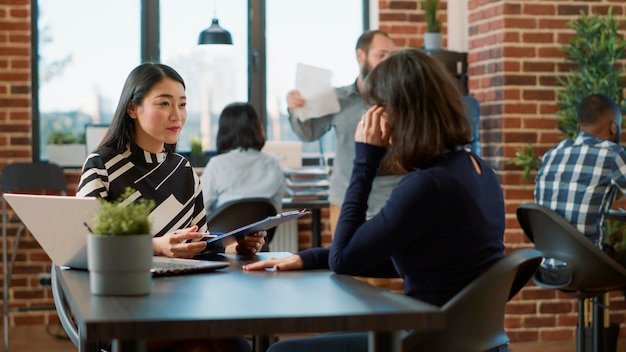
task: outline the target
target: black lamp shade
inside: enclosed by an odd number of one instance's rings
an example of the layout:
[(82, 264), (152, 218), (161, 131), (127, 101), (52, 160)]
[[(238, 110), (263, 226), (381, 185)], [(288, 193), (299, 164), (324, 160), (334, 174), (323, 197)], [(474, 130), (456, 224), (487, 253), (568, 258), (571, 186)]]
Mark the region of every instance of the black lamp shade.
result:
[(200, 33), (198, 43), (199, 45), (206, 44), (221, 44), (232, 45), (232, 38), (230, 32), (220, 27), (219, 23), (217, 18), (213, 18), (211, 26)]

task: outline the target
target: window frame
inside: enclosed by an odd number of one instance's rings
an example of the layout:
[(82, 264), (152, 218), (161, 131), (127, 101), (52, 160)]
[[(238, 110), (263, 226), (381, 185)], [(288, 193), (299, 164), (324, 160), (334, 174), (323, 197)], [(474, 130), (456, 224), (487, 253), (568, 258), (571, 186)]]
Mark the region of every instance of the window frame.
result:
[[(250, 102), (261, 115), (265, 125), (267, 107), (266, 64), (265, 16), (266, 2), (272, 0), (248, 0), (248, 70), (248, 98)], [(40, 137), (39, 82), (39, 55), (38, 0), (31, 0), (31, 99), (31, 125), (32, 131), (31, 136), (32, 158), (34, 162), (41, 161), (40, 148)], [(159, 0), (140, 0), (141, 4), (140, 15), (141, 24), (140, 28), (141, 62), (160, 62), (159, 10), (160, 6)], [(373, 0), (362, 0), (363, 16), (363, 32), (370, 28), (370, 17)]]

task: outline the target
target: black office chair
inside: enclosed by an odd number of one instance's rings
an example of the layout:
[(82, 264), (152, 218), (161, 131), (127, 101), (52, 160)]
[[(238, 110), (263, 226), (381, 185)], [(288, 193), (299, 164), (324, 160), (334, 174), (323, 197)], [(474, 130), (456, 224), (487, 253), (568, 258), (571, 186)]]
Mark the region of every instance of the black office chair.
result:
[(594, 307), (593, 311), (592, 340), (592, 351), (602, 351), (603, 342), (601, 320), (603, 305), (600, 299), (605, 293), (615, 290), (623, 289), (626, 285), (626, 269), (594, 245), (569, 222), (565, 218), (555, 211), (539, 204), (530, 203), (519, 206), (517, 210), (518, 221), (528, 238), (535, 244), (535, 248), (541, 252), (545, 259), (533, 279), (538, 286), (551, 289), (557, 289), (578, 298), (579, 307), (577, 343), (577, 352), (586, 350), (584, 327), (584, 299), (593, 298)]
[(500, 346), (507, 345), (510, 341), (504, 329), (505, 309), (507, 303), (532, 277), (542, 261), (541, 252), (528, 248), (515, 251), (498, 261), (446, 303), (442, 308), (446, 313), (446, 329), (441, 332), (426, 334), (413, 334), (403, 339), (403, 352), (432, 351), (458, 352), (473, 351), (486, 351)]
[(69, 305), (64, 294), (56, 275), (56, 266), (53, 262), (51, 269), (51, 284), (54, 302), (59, 319), (69, 339), (73, 342), (76, 347), (79, 347), (79, 341), (78, 328), (71, 316)]
[[(207, 216), (207, 223), (209, 231), (224, 232), (224, 233), (277, 214), (276, 208), (268, 198), (245, 198), (225, 203)], [(269, 245), (274, 235), (276, 229), (274, 228), (267, 231), (267, 236), (265, 244), (261, 251), (269, 251)]]
[[(5, 166), (2, 170), (1, 188), (3, 193), (25, 193), (48, 194), (57, 194), (66, 195), (67, 183), (63, 169), (55, 164), (43, 163), (36, 162), (34, 163), (12, 163)], [(9, 295), (9, 286), (14, 268), (17, 251), (21, 235), (25, 229), (18, 216), (13, 216), (9, 218), (8, 213), (6, 200), (2, 196), (2, 235), (4, 287), (3, 300), (4, 350), (8, 352), (8, 341), (9, 309), (8, 305)], [(7, 228), (9, 223), (20, 224), (16, 232), (13, 244), (10, 266), (8, 264), (8, 251)], [(22, 307), (14, 310), (23, 311), (31, 310), (30, 307)], [(39, 307), (35, 309), (49, 308), (47, 307)], [(51, 310), (55, 307), (49, 307)]]

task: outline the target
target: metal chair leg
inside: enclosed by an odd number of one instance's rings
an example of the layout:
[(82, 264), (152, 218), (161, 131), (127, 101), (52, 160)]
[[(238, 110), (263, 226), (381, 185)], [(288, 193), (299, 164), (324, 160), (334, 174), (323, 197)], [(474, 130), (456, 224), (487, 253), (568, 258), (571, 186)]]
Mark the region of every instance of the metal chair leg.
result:
[(3, 319), (4, 341), (4, 351), (7, 352), (9, 351), (9, 335), (8, 302), (9, 293), (8, 295), (9, 281), (7, 263), (7, 246), (7, 209), (6, 200), (2, 197), (2, 219), (3, 223), (2, 234), (2, 240), (3, 244), (2, 248), (3, 278)]
[(593, 304), (592, 339), (592, 352), (604, 352), (604, 330), (603, 326), (604, 320), (604, 310), (603, 297), (599, 296), (592, 299)]
[(585, 326), (586, 321), (585, 317), (586, 313), (585, 304), (585, 299), (581, 298), (578, 301), (578, 324), (577, 322), (578, 328), (576, 342), (576, 352), (585, 352)]
[(15, 264), (18, 248), (21, 235), (25, 229), (25, 225), (23, 224), (22, 223), (16, 232), (16, 235), (14, 239), (13, 248), (13, 250), (11, 254), (11, 259), (7, 279), (8, 277), (9, 283), (10, 282), (12, 275), (14, 271)]
[(79, 338), (78, 328), (72, 319), (69, 306), (59, 282), (58, 281), (56, 272), (57, 268), (53, 262), (51, 272), (51, 286), (56, 309), (60, 321), (69, 339), (78, 347), (80, 343)]

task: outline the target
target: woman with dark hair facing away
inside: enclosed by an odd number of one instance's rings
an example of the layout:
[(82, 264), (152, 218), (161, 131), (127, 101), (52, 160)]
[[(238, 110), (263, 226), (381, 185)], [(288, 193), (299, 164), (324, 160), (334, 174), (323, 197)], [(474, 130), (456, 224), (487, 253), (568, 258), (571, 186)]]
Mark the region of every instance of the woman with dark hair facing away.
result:
[[(150, 215), (154, 237), (153, 242), (154, 254), (172, 257), (191, 257), (205, 249), (206, 243), (202, 241), (192, 241), (202, 238), (207, 229), (205, 212), (199, 178), (187, 160), (175, 152), (176, 144), (187, 117), (185, 84), (181, 76), (171, 67), (156, 63), (146, 63), (138, 66), (131, 71), (125, 82), (111, 125), (96, 151), (86, 157), (76, 196), (95, 196), (111, 201), (117, 200), (130, 185), (135, 191), (130, 200), (153, 199), (156, 205)], [(182, 341), (148, 341), (149, 351), (250, 351), (250, 345), (243, 337), (230, 339)], [(245, 238), (224, 249), (230, 253), (255, 254), (263, 245), (266, 234), (262, 232)]]
[(254, 108), (251, 104), (243, 102), (237, 102), (227, 105), (221, 112), (217, 137), (217, 155), (211, 158), (207, 164), (200, 178), (204, 197), (204, 204), (208, 215), (225, 203), (244, 198), (269, 198), (278, 212), (282, 209), (282, 194), (284, 174), (276, 158), (261, 152), (266, 140), (265, 131), (262, 122)]
[[(340, 274), (377, 277), (403, 277), (405, 295), (436, 305), (441, 306), (504, 255), (503, 235), (505, 228), (505, 215), (503, 193), (497, 177), (491, 166), (464, 146), (471, 142), (471, 128), (465, 113), (463, 100), (452, 78), (442, 65), (426, 54), (416, 49), (406, 49), (392, 55), (373, 69), (366, 80), (365, 97), (371, 108), (364, 114), (355, 134), (356, 154), (350, 182), (341, 211), (331, 248), (312, 248), (286, 258), (269, 260), (247, 265), (246, 270), (273, 268), (280, 271), (302, 269), (329, 268)], [(267, 351), (367, 351), (367, 332), (325, 334), (307, 338), (286, 340), (275, 344)], [(407, 172), (378, 214), (366, 221), (367, 199), (380, 162), (388, 149), (396, 165)]]

